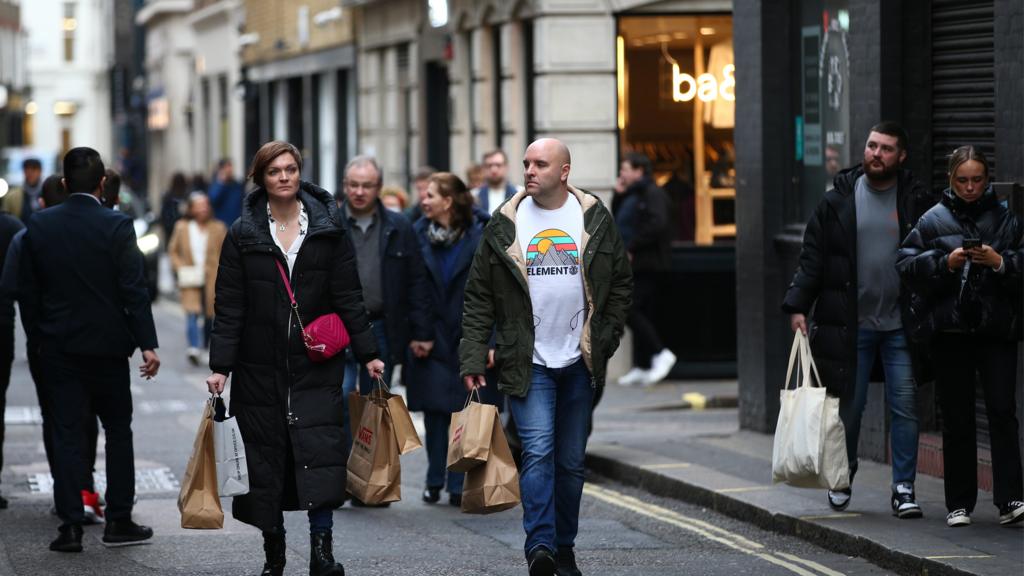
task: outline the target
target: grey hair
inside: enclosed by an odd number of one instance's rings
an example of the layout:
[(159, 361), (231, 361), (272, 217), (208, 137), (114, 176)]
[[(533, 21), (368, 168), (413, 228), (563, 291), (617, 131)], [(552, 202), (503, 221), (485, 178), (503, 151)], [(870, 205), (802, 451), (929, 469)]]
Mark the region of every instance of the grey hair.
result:
[(349, 160), (345, 167), (343, 174), (346, 180), (350, 169), (357, 166), (364, 166), (368, 165), (375, 169), (378, 175), (378, 185), (382, 185), (383, 173), (381, 168), (376, 158), (370, 155), (357, 155)]

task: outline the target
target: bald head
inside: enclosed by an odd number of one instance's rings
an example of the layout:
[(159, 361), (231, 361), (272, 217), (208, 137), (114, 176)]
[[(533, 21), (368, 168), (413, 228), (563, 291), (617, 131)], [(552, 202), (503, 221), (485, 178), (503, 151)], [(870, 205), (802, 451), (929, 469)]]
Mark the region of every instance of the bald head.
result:
[(526, 191), (536, 202), (544, 207), (548, 206), (559, 207), (564, 202), (568, 192), (568, 178), (570, 170), (571, 157), (567, 146), (559, 140), (552, 138), (542, 138), (530, 144), (526, 151), (523, 162)]
[(547, 156), (559, 164), (564, 164), (571, 165), (571, 155), (567, 146), (560, 140), (553, 138), (542, 138), (535, 141), (528, 147), (527, 151), (535, 147), (539, 150), (543, 150)]

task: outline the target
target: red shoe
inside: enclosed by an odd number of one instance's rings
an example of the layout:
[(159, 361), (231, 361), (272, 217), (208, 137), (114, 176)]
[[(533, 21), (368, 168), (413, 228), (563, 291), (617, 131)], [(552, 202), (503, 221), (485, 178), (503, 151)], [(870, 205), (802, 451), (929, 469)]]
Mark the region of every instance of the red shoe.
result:
[(100, 495), (96, 492), (92, 492), (82, 489), (81, 494), (84, 511), (84, 524), (98, 524), (104, 522), (104, 511), (100, 504)]

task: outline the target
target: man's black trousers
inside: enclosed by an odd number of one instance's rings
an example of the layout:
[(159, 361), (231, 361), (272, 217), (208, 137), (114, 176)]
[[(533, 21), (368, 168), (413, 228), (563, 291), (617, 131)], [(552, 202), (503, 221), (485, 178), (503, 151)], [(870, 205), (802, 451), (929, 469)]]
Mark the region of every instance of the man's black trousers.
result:
[(134, 497), (134, 458), (131, 426), (132, 414), (128, 358), (92, 357), (64, 354), (44, 347), (44, 379), (51, 405), (54, 454), (54, 499), (58, 515), (65, 524), (79, 524), (83, 522), (82, 489), (82, 470), (86, 466), (83, 441), (86, 431), (84, 406), (91, 405), (102, 423), (106, 435), (107, 521), (130, 519)]
[(660, 312), (658, 304), (659, 283), (663, 281), (667, 275), (654, 271), (635, 271), (633, 277), (634, 284), (633, 291), (633, 303), (628, 318), (628, 325), (633, 332), (633, 339), (634, 366), (646, 369), (650, 368), (652, 357), (665, 348), (655, 325), (655, 320)]

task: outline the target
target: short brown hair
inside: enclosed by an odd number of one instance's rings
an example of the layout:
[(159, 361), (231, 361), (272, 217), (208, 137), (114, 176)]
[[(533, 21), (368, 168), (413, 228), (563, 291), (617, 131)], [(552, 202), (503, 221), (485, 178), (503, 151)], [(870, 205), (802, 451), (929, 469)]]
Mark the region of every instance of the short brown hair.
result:
[(398, 199), (403, 210), (408, 206), (408, 195), (402, 188), (395, 186), (387, 186), (382, 188), (379, 197), (382, 199), (389, 196), (394, 196)]
[(430, 182), (436, 185), (437, 192), (443, 197), (452, 199), (450, 227), (454, 229), (466, 229), (472, 224), (474, 199), (464, 182), (457, 176), (448, 172), (437, 172), (430, 177)]
[(292, 144), (282, 141), (274, 141), (268, 142), (261, 146), (254, 156), (247, 178), (252, 180), (254, 184), (261, 188), (265, 187), (264, 184), (264, 173), (272, 162), (279, 156), (286, 153), (290, 153), (295, 160), (300, 171), (302, 167), (302, 158), (298, 149)]

